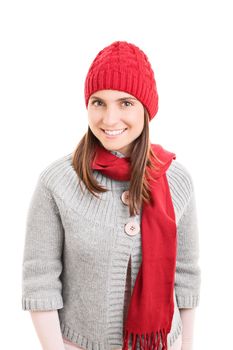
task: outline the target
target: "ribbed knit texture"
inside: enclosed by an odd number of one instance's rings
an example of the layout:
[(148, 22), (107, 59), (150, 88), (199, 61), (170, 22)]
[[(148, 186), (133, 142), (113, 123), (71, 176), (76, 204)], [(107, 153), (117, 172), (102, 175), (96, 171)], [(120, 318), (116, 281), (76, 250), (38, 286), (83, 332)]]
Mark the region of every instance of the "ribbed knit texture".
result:
[[(71, 165), (71, 153), (49, 164), (41, 173), (32, 197), (28, 212), (23, 263), (22, 290), (22, 310), (58, 310), (62, 334), (74, 344), (85, 349), (102, 350), (116, 349), (122, 346), (123, 324), (132, 291), (141, 262), (141, 235), (129, 236), (124, 232), (124, 225), (132, 219), (140, 223), (141, 214), (130, 218), (128, 208), (121, 200), (122, 191), (128, 190), (129, 181), (115, 181), (94, 170), (94, 175), (101, 184), (111, 190), (100, 195), (101, 200), (94, 197), (86, 189), (83, 194), (78, 184), (77, 176)], [(178, 308), (190, 308), (198, 306), (200, 295), (201, 272), (198, 264), (199, 252), (199, 242), (194, 189), (192, 179), (186, 168), (175, 159), (166, 171), (175, 210), (178, 234), (178, 245), (174, 299), (175, 307), (171, 331), (168, 336), (168, 345), (171, 347), (183, 329)], [(123, 156), (118, 151), (114, 153), (119, 156)]]

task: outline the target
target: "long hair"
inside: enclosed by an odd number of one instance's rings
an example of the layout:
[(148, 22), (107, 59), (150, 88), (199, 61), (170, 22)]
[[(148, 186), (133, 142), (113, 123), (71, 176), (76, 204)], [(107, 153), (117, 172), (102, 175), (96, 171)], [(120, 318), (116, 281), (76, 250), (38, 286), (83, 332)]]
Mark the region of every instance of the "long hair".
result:
[[(150, 177), (148, 173), (147, 166), (156, 170), (159, 170), (156, 164), (163, 164), (154, 153), (151, 147), (149, 135), (149, 114), (144, 106), (144, 127), (140, 135), (132, 142), (130, 154), (131, 174), (129, 185), (129, 208), (130, 216), (138, 214), (143, 202), (150, 202), (150, 190), (148, 181), (146, 177)], [(78, 176), (80, 184), (80, 180), (82, 180), (86, 187), (94, 196), (98, 197), (96, 193), (102, 193), (110, 190), (100, 186), (98, 182), (93, 175), (93, 171), (91, 168), (91, 162), (93, 158), (96, 145), (101, 145), (100, 141), (96, 137), (88, 125), (88, 130), (81, 139), (76, 148), (72, 154), (72, 165)], [(154, 162), (150, 161), (154, 157)]]

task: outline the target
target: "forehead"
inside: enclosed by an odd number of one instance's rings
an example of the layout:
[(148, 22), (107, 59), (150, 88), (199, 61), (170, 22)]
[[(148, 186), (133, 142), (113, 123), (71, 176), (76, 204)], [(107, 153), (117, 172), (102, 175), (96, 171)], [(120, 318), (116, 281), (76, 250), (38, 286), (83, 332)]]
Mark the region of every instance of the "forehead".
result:
[(115, 90), (106, 89), (104, 90), (99, 90), (93, 93), (90, 97), (90, 98), (94, 98), (98, 97), (107, 100), (114, 100), (124, 98), (131, 98), (136, 100), (136, 98), (132, 95), (128, 93), (123, 91)]

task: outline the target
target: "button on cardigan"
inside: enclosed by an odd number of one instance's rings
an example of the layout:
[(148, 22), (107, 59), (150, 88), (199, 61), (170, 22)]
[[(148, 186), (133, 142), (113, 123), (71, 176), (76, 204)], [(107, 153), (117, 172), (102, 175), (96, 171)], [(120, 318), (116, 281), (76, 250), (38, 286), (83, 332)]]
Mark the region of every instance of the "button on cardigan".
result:
[[(22, 310), (58, 310), (62, 336), (73, 344), (88, 350), (110, 350), (122, 347), (123, 327), (130, 299), (141, 262), (141, 238), (140, 229), (141, 213), (130, 218), (127, 202), (127, 192), (129, 188), (129, 181), (118, 181), (108, 178), (96, 170), (92, 173), (100, 184), (110, 190), (101, 194), (99, 199), (95, 197), (82, 185), (82, 191), (78, 182), (77, 175), (71, 164), (72, 153), (70, 153), (50, 163), (40, 173), (28, 208), (22, 270)], [(201, 273), (199, 265), (199, 235), (193, 181), (189, 172), (181, 163), (174, 159), (166, 172), (176, 216), (177, 232), (177, 256), (174, 295), (174, 312), (171, 330), (168, 336), (168, 345), (171, 347), (182, 331), (182, 324), (178, 308), (192, 308), (199, 305), (200, 295)], [(123, 157), (119, 151), (112, 151), (116, 156)]]

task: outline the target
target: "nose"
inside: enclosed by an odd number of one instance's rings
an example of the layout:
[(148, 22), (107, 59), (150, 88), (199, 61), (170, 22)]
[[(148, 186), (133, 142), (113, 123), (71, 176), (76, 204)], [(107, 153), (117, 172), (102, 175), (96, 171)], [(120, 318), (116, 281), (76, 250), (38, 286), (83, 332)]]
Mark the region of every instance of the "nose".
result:
[(119, 123), (120, 118), (120, 114), (116, 107), (114, 106), (108, 106), (103, 112), (102, 117), (103, 126), (104, 125), (107, 127), (112, 127), (117, 126)]

